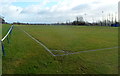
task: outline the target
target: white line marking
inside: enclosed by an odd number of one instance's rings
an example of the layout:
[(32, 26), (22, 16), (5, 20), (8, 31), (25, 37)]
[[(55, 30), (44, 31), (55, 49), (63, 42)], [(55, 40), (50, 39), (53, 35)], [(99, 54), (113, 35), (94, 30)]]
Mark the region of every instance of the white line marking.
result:
[(86, 52), (97, 51), (109, 49), (120, 48), (118, 47), (113, 47), (111, 48), (106, 48), (93, 50), (82, 51), (71, 53), (64, 54), (60, 55), (55, 55), (58, 56), (62, 56), (66, 55), (77, 54)]
[(53, 51), (65, 52), (66, 51), (60, 50), (50, 50)]
[(4, 41), (7, 36), (8, 36), (14, 25), (12, 25), (7, 33), (1, 40), (2, 41)]
[(54, 56), (55, 56), (46, 46), (39, 41), (33, 37), (28, 33), (25, 31), (21, 29), (21, 30), (31, 38), (37, 42), (38, 43), (46, 49), (44, 50), (46, 50)]

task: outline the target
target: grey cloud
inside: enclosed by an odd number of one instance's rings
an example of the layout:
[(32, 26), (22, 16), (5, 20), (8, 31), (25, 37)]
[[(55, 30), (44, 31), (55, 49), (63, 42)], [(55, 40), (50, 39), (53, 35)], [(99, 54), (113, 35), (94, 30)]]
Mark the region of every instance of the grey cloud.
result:
[(92, 2), (92, 4), (100, 4), (102, 2), (98, 1), (94, 1), (96, 2)]
[(37, 12), (29, 10), (23, 10), (19, 13), (22, 14), (37, 14)]
[(50, 14), (52, 13), (48, 10), (41, 10), (36, 13), (38, 14), (43, 14), (41, 15)]
[(27, 13), (27, 11), (23, 10), (19, 13), (22, 14)]
[(24, 9), (19, 13), (22, 14), (28, 14), (32, 12), (29, 11)]
[(88, 4), (81, 4), (71, 9), (77, 11), (78, 10), (82, 10), (88, 8), (90, 8), (90, 5)]

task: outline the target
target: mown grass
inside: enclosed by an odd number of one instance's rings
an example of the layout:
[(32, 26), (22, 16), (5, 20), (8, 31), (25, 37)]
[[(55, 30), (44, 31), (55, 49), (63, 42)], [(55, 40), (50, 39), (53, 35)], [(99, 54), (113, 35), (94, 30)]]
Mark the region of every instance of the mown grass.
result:
[(10, 38), (10, 42), (8, 45), (7, 40), (4, 41), (5, 49), (7, 55), (3, 57), (3, 74), (114, 74), (118, 73), (118, 50), (117, 48), (106, 50), (90, 52), (83, 53), (71, 55), (62, 56), (54, 57), (41, 46), (25, 34), (25, 33), (18, 29), (19, 28), (23, 29), (32, 35), (32, 36), (41, 41), (51, 49), (56, 50), (54, 49), (60, 50), (64, 50), (72, 52), (78, 51), (82, 51), (86, 50), (103, 48), (117, 46), (117, 39), (118, 29), (113, 27), (83, 27), (65, 26), (15, 26), (13, 30), (12, 34)]
[(0, 40), (2, 37), (2, 24), (0, 24)]
[[(8, 31), (10, 27), (10, 25), (8, 24), (0, 24), (0, 40), (5, 36)], [(1, 47), (0, 54), (0, 76), (2, 73), (2, 58), (3, 54), (2, 52), (1, 41), (0, 43), (0, 49)]]
[(108, 27), (90, 27), (80, 26), (82, 27), (77, 26), (73, 27), (75, 26), (44, 26), (46, 27), (42, 26), (22, 26), (19, 28), (21, 28), (28, 32), (34, 37), (42, 42), (51, 49), (56, 50), (63, 50), (73, 52), (89, 50), (105, 48), (111, 47), (118, 46), (118, 39), (116, 38), (118, 38), (117, 34), (118, 36), (118, 28)]
[[(2, 50), (0, 50), (0, 76), (2, 73)], [(0, 39), (2, 39), (2, 24), (0, 22)], [(0, 45), (0, 49), (2, 49), (1, 46), (1, 42)]]
[(2, 38), (5, 36), (9, 29), (11, 25), (12, 24), (2, 24)]

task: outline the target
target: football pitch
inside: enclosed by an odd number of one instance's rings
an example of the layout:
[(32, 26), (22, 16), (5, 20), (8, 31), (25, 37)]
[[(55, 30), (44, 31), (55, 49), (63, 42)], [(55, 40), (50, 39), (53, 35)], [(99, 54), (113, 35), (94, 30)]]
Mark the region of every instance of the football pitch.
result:
[[(118, 27), (114, 27), (96, 26), (70, 26), (56, 25), (58, 26), (50, 25), (14, 25), (14, 27), (12, 31), (12, 33), (9, 37), (9, 44), (7, 39), (3, 42), (6, 55), (7, 56), (3, 56), (3, 74), (117, 74), (118, 72)], [(10, 27), (10, 25), (6, 25), (4, 24), (2, 28), (2, 37), (4, 37)]]

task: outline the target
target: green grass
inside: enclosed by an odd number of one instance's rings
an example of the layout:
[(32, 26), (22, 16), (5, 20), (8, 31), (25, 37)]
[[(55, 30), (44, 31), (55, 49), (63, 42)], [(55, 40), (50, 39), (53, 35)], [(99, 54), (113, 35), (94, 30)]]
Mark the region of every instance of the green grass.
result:
[[(5, 49), (7, 55), (3, 58), (3, 74), (51, 74), (117, 74), (118, 72), (118, 50), (117, 48), (106, 50), (97, 51), (91, 52), (82, 53), (71, 55), (62, 56), (54, 57), (41, 46), (25, 34), (25, 33), (18, 29), (19, 28), (23, 29), (33, 36), (34, 37), (39, 40), (44, 44), (50, 49), (57, 50), (63, 50), (71, 52), (83, 51), (88, 50), (98, 49), (111, 47), (118, 46), (118, 28), (114, 27), (95, 27), (77, 26), (15, 26), (13, 30), (12, 34), (10, 38), (10, 42), (8, 45), (7, 40), (4, 41)], [(2, 27), (6, 30), (8, 28)]]
[(85, 27), (80, 26), (82, 27), (73, 26), (67, 27), (69, 26), (44, 26), (46, 27), (42, 26), (22, 26), (20, 27), (29, 33), (34, 37), (39, 40), (51, 49), (62, 50), (74, 52), (77, 51), (81, 51), (88, 50), (99, 49), (104, 48), (117, 46), (118, 45), (117, 42), (118, 42), (117, 38), (118, 30), (117, 28), (107, 27), (87, 27), (83, 26)]
[[(0, 50), (0, 75), (2, 74), (2, 50)], [(0, 39), (2, 39), (2, 24), (0, 24)], [(0, 49), (1, 49), (1, 43), (0, 45)]]
[(0, 24), (0, 40), (2, 37), (2, 24)]
[(9, 24), (2, 24), (2, 38), (5, 36), (9, 29), (11, 25)]
[[(10, 25), (6, 24), (0, 24), (0, 40), (5, 36), (8, 31), (10, 27)], [(2, 51), (1, 42), (0, 44), (0, 49), (1, 47), (0, 54), (0, 76), (2, 73)]]

